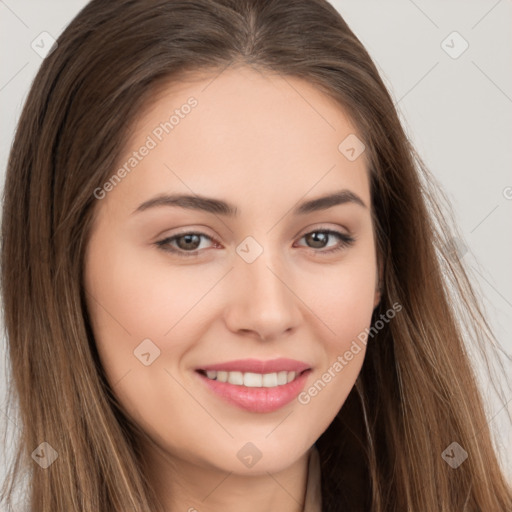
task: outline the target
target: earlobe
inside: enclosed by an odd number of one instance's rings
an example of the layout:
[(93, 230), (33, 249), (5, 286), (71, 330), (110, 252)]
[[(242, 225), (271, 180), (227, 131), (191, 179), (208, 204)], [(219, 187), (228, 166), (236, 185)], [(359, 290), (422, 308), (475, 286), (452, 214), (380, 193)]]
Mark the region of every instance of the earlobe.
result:
[(379, 305), (381, 298), (381, 292), (380, 285), (376, 288), (374, 298), (374, 309)]

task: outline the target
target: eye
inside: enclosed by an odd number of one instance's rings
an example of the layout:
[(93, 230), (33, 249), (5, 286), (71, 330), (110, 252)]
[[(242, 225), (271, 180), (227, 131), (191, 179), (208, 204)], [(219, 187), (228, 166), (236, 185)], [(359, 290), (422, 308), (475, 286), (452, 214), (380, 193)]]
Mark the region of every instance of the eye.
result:
[(344, 249), (350, 246), (355, 242), (355, 238), (347, 234), (330, 229), (319, 228), (319, 229), (309, 232), (302, 236), (301, 239), (306, 239), (308, 243), (313, 244), (313, 247), (308, 247), (314, 250), (325, 247), (330, 238), (335, 237), (339, 240), (338, 244), (328, 250), (316, 251), (321, 254), (330, 254)]
[[(188, 256), (192, 256), (196, 255), (201, 243), (201, 239), (204, 238), (213, 241), (213, 239), (204, 233), (196, 232), (188, 232), (172, 236), (157, 242), (156, 245), (163, 250), (174, 253), (185, 253), (179, 255)], [(176, 243), (177, 247), (173, 246), (172, 243)]]
[[(300, 238), (306, 239), (308, 243), (314, 245), (307, 248), (321, 254), (329, 254), (346, 248), (352, 245), (356, 241), (353, 237), (344, 233), (329, 229), (324, 229), (321, 228), (307, 233)], [(185, 232), (156, 242), (155, 245), (162, 250), (186, 257), (191, 256), (198, 256), (200, 251), (202, 238), (211, 241), (217, 246), (220, 246), (212, 237), (200, 232)], [(339, 242), (333, 247), (327, 250), (317, 250), (323, 248), (332, 237), (338, 238)]]

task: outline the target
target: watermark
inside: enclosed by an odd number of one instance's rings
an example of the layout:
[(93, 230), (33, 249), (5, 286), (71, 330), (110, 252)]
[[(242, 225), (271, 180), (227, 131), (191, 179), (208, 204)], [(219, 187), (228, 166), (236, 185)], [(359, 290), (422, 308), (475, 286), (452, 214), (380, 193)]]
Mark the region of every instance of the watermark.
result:
[(31, 44), (31, 48), (43, 59), (49, 56), (58, 46), (58, 44), (53, 36), (47, 32), (43, 31), (33, 40)]
[(458, 468), (468, 457), (468, 453), (456, 442), (452, 442), (442, 453), (441, 456), (445, 461), (448, 465), (454, 469)]
[(236, 251), (239, 256), (247, 263), (251, 263), (255, 261), (263, 252), (263, 248), (252, 236), (248, 236), (237, 246)]
[(198, 105), (198, 100), (191, 96), (180, 108), (175, 109), (173, 113), (167, 120), (162, 122), (153, 128), (152, 132), (147, 136), (145, 141), (124, 163), (102, 186), (95, 189), (93, 194), (96, 199), (102, 199), (106, 197), (107, 193), (111, 191), (154, 149), (155, 149), (162, 140), (193, 110), (191, 109)]
[(465, 38), (457, 31), (452, 31), (441, 43), (441, 47), (445, 52), (449, 56), (453, 59), (457, 59), (469, 48), (469, 44)]
[(310, 403), (312, 397), (317, 396), (319, 392), (323, 390), (349, 363), (362, 349), (361, 345), (366, 346), (369, 337), (371, 338), (377, 334), (387, 323), (396, 316), (396, 313), (402, 311), (402, 305), (396, 301), (392, 307), (382, 314), (373, 326), (362, 331), (358, 335), (352, 342), (349, 349), (345, 351), (343, 355), (338, 355), (335, 362), (306, 390), (300, 393), (297, 398), (298, 402), (303, 405)]
[(153, 341), (148, 338), (146, 338), (137, 346), (133, 352), (135, 357), (145, 366), (149, 366), (160, 356), (161, 352), (159, 348)]
[(504, 188), (502, 193), (503, 193), (504, 198), (508, 200), (512, 200), (512, 186), (508, 186)]
[(246, 467), (251, 468), (262, 458), (262, 452), (252, 443), (248, 441), (237, 453), (237, 457)]
[(455, 262), (456, 261), (461, 260), (468, 251), (468, 248), (464, 242), (456, 237), (452, 237), (454, 238), (450, 238), (444, 246), (445, 253), (450, 260)]
[(31, 456), (34, 461), (44, 469), (47, 469), (58, 457), (58, 453), (48, 442), (43, 442), (32, 452)]
[(366, 147), (362, 140), (358, 138), (355, 134), (350, 134), (339, 144), (338, 149), (349, 161), (353, 162), (365, 151)]

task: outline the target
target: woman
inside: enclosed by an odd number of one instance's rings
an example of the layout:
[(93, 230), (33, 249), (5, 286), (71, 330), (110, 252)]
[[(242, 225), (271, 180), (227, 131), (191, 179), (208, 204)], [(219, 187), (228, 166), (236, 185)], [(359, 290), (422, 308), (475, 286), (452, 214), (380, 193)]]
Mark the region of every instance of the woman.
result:
[(428, 182), (432, 180), (405, 136), (390, 97), (365, 49), (332, 6), (322, 0), (278, 1), (244, 0), (136, 1), (92, 1), (67, 27), (38, 73), (23, 112), (8, 163), (2, 230), (2, 287), (13, 381), (23, 422), (18, 463), (30, 463), (29, 510), (166, 511), (184, 510), (385, 511), (504, 511), (512, 508), (512, 493), (498, 463), (458, 319), (466, 319), (470, 341), (484, 348), (491, 338), (462, 265), (447, 249), (452, 236)]

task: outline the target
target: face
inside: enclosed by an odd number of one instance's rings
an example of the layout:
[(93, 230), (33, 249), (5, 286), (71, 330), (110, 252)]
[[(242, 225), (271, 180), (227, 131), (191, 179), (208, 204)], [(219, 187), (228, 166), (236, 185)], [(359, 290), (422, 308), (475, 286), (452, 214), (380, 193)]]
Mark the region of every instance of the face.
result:
[[(113, 392), (128, 415), (147, 435), (152, 448), (178, 467), (181, 462), (225, 472), (258, 474), (281, 471), (302, 457), (334, 419), (353, 386), (363, 363), (365, 344), (353, 342), (370, 325), (372, 311), (379, 301), (377, 264), (371, 213), (369, 181), (364, 151), (358, 158), (340, 142), (358, 132), (339, 105), (308, 83), (297, 78), (259, 73), (249, 68), (229, 68), (221, 74), (199, 77), (168, 88), (139, 117), (118, 169), (125, 168), (97, 192), (96, 216), (85, 260), (85, 284), (90, 316), (99, 354)], [(310, 201), (339, 192), (338, 201), (314, 203)], [(206, 202), (167, 199), (181, 195), (211, 199)]]

